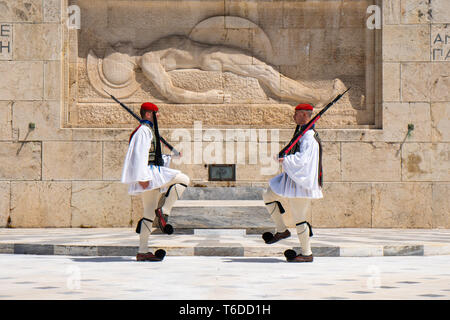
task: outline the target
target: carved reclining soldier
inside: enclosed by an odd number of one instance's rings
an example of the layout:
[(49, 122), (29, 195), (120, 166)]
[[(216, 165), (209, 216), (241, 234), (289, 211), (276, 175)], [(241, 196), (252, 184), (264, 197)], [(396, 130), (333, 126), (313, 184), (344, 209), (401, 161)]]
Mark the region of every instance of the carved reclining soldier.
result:
[[(267, 87), (275, 95), (283, 99), (295, 101), (302, 101), (321, 107), (343, 89), (344, 85), (339, 79), (335, 79), (333, 85), (333, 92), (327, 96), (323, 96), (320, 89), (315, 89), (307, 87), (294, 80), (283, 75), (269, 65), (240, 49), (224, 46), (204, 44), (193, 41), (183, 36), (169, 36), (156, 41), (144, 49), (135, 49), (127, 44), (119, 43), (114, 46), (114, 50), (109, 50), (110, 54), (122, 54), (122, 62), (116, 60), (122, 67), (126, 67), (129, 74), (133, 73), (136, 68), (140, 67), (143, 73), (153, 84), (156, 88), (165, 98), (174, 103), (222, 103), (227, 102), (227, 97), (222, 90), (215, 89), (203, 92), (196, 92), (177, 87), (173, 84), (168, 72), (180, 69), (198, 69), (206, 71), (212, 71), (231, 72), (238, 75), (255, 78)], [(107, 74), (113, 74), (113, 66), (103, 65), (103, 72)], [(99, 94), (105, 94), (99, 90)], [(121, 72), (121, 76), (125, 73)]]

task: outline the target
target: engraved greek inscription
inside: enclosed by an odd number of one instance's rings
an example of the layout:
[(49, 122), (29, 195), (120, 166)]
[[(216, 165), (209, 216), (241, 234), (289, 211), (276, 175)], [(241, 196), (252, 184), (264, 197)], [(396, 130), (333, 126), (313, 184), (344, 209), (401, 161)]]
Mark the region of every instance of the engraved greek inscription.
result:
[(437, 60), (438, 59), (437, 56), (442, 56), (443, 54), (443, 50), (441, 49), (433, 49), (433, 60)]
[(12, 60), (12, 25), (8, 24), (1, 24), (0, 27), (0, 60)]
[(450, 35), (445, 32), (446, 30), (439, 29), (436, 33), (432, 35), (432, 46), (431, 50), (432, 60), (435, 61), (450, 61)]
[(441, 34), (437, 34), (436, 38), (435, 39), (433, 44), (435, 44), (439, 42), (443, 43), (443, 41), (440, 35)]
[(5, 43), (2, 41), (0, 41), (0, 53), (3, 53), (3, 49), (7, 49), (7, 52), (10, 53), (10, 44), (9, 40), (7, 43)]
[(0, 36), (5, 37), (10, 37), (11, 31), (11, 25), (1, 25), (0, 30)]

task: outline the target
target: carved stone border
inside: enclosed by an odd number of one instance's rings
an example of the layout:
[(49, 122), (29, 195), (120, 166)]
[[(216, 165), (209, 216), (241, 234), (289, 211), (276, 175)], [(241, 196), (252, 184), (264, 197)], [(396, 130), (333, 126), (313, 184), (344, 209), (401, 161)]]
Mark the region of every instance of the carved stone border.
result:
[[(365, 86), (366, 101), (366, 108), (369, 119), (367, 122), (372, 123), (368, 125), (348, 125), (342, 128), (325, 129), (334, 131), (358, 129), (364, 131), (368, 129), (382, 129), (382, 106), (383, 102), (382, 93), (382, 30), (366, 30), (366, 39), (367, 43), (366, 58), (366, 82), (373, 82), (374, 86)], [(63, 77), (64, 81), (63, 92), (62, 128), (85, 129), (110, 130), (118, 130), (133, 127), (128, 125), (120, 125), (115, 128), (110, 127), (106, 128), (88, 127), (83, 125), (77, 125), (77, 112), (72, 112), (76, 106), (78, 99), (77, 95), (78, 91), (77, 84), (71, 77), (78, 78), (77, 58), (78, 50), (78, 30), (68, 28), (63, 20), (63, 43), (64, 47), (63, 52)], [(64, 0), (63, 12), (67, 12), (67, 7), (77, 0)], [(384, 0), (373, 0), (374, 4), (382, 7)], [(251, 127), (264, 128), (274, 128), (268, 125), (261, 126), (256, 125)], [(226, 129), (233, 127), (220, 125), (215, 127)], [(291, 131), (288, 129), (279, 129), (282, 131)]]

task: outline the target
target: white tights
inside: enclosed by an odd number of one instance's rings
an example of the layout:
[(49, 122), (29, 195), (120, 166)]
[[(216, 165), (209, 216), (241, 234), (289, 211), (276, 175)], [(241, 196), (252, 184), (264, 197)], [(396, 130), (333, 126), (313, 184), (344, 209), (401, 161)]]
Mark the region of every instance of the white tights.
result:
[[(273, 192), (270, 187), (263, 193), (263, 200), (276, 226), (276, 232), (283, 232), (288, 229), (284, 220), (278, 204), (277, 202), (281, 204), (285, 210), (289, 210), (292, 215), (293, 222), (300, 225), (296, 225), (297, 234), (299, 239), (303, 255), (312, 255), (310, 240), (310, 228), (306, 223), (298, 224), (307, 220), (307, 214), (311, 204), (311, 199), (305, 198), (285, 198), (278, 195)], [(284, 207), (288, 204), (289, 208)]]
[[(143, 208), (144, 208), (143, 217), (152, 221), (155, 219), (155, 210), (160, 207), (162, 208), (163, 214), (170, 215), (171, 210), (176, 201), (181, 198), (182, 195), (186, 188), (184, 185), (189, 186), (189, 179), (184, 173), (179, 173), (168, 183), (160, 188), (154, 189), (147, 191), (142, 194)], [(140, 238), (139, 253), (148, 253), (148, 241), (152, 226), (152, 222), (143, 219), (140, 232)], [(159, 190), (168, 188), (167, 192), (163, 193)]]

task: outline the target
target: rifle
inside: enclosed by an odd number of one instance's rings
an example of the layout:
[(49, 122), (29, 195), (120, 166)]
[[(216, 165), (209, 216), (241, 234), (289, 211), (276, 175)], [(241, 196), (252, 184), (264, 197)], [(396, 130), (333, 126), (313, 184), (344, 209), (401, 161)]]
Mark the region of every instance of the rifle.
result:
[(316, 115), (305, 125), (301, 127), (303, 128), (297, 133), (296, 133), (289, 143), (279, 152), (278, 157), (279, 158), (284, 158), (295, 145), (304, 134), (306, 132), (314, 125), (327, 110), (339, 100), (340, 100), (345, 93), (351, 89), (352, 88), (348, 88), (346, 91), (340, 94), (333, 100), (329, 103)]
[[(113, 100), (119, 104), (127, 111), (136, 119), (140, 122), (142, 122), (142, 119), (137, 115), (128, 107), (112, 95), (105, 90), (104, 90)], [(167, 142), (162, 136), (159, 137), (162, 143), (166, 145), (169, 149), (169, 150), (173, 152), (175, 156), (179, 156), (180, 154), (174, 147)]]

